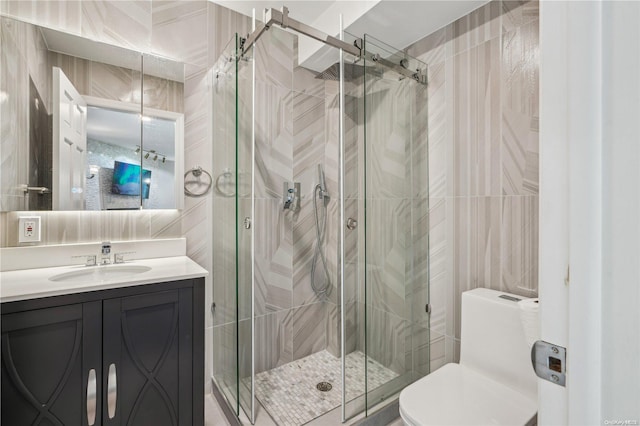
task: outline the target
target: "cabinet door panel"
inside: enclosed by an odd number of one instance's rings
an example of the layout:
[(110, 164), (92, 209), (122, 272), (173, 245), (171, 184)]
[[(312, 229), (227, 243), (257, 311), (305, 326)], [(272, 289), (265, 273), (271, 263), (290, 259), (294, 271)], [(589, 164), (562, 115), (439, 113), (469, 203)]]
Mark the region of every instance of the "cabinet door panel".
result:
[[(92, 368), (99, 372), (101, 345), (96, 345), (91, 341), (101, 334), (101, 303), (71, 305), (2, 315), (2, 423), (9, 425), (87, 425), (87, 404), (86, 397), (88, 372)], [(99, 416), (94, 424), (100, 424)]]
[[(191, 424), (191, 405), (184, 405), (183, 400), (191, 401), (192, 391), (191, 327), (192, 317), (181, 313), (190, 312), (192, 289), (182, 289), (109, 300), (104, 301), (103, 345), (104, 349), (103, 369), (104, 373), (103, 398), (104, 409), (103, 416), (105, 425), (136, 425), (173, 426)], [(117, 372), (117, 396), (114, 416), (110, 419), (108, 393), (108, 370), (113, 363)], [(189, 374), (185, 378), (183, 372), (188, 369)]]

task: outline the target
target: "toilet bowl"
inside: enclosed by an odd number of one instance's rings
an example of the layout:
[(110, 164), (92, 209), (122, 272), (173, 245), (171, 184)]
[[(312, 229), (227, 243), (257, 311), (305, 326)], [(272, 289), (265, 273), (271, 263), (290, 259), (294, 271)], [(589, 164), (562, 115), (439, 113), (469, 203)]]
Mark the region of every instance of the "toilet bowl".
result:
[(415, 426), (442, 425), (523, 425), (535, 424), (537, 409), (537, 380), (530, 361), (530, 348), (526, 340), (517, 303), (519, 296), (482, 288), (462, 293), (461, 350), (459, 364), (450, 363), (410, 385), (401, 392), (399, 402), (401, 417), (406, 425)]

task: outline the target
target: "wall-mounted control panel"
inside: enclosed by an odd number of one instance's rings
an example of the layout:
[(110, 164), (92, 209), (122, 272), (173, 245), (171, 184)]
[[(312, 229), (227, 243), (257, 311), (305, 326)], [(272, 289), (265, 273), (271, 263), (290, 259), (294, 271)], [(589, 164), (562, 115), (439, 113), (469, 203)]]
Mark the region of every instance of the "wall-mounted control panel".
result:
[(18, 241), (19, 243), (40, 242), (41, 240), (41, 216), (29, 216), (27, 217), (19, 217)]

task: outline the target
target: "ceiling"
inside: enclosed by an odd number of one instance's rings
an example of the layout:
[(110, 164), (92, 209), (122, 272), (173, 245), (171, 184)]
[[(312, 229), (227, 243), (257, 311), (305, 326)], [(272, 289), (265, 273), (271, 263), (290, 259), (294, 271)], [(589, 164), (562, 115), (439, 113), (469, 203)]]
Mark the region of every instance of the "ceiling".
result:
[[(367, 34), (398, 49), (402, 49), (430, 34), (487, 3), (489, 0), (429, 0), (417, 1), (395, 0), (317, 1), (313, 0), (303, 1), (251, 1), (215, 0), (216, 3), (248, 16), (252, 16), (252, 9), (256, 8), (256, 18), (262, 21), (262, 9), (267, 8), (281, 8), (284, 3), (288, 8), (290, 17), (336, 37), (339, 33), (339, 15), (343, 14), (343, 24), (345, 31), (362, 37)], [(337, 49), (300, 35), (298, 47), (300, 65), (318, 72), (324, 70), (339, 60)]]

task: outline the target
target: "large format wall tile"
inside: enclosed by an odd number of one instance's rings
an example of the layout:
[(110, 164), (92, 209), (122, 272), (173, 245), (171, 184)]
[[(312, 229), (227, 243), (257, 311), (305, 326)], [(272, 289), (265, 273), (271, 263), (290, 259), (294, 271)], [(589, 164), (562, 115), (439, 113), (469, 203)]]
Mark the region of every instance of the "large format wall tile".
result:
[(208, 2), (204, 0), (174, 1), (161, 1), (153, 0), (152, 5), (152, 18), (151, 49), (153, 53), (179, 60), (202, 67), (206, 67), (208, 62), (208, 35), (207, 31), (208, 9)]
[(475, 10), (451, 24), (453, 54), (457, 54), (463, 51), (474, 47), (499, 36), (501, 29), (501, 14), (500, 1), (492, 1)]
[(407, 321), (391, 313), (371, 307), (367, 307), (367, 328), (366, 326), (368, 356), (388, 368), (399, 374), (406, 373), (406, 350), (411, 348), (406, 348), (407, 337), (410, 335), (410, 323)]
[(454, 217), (453, 232), (454, 259), (453, 282), (453, 293), (455, 320), (455, 337), (460, 338), (460, 320), (461, 294), (465, 291), (479, 287), (492, 288), (496, 290), (501, 290), (500, 278), (501, 252), (501, 197), (475, 197), (473, 198), (457, 198), (453, 200), (453, 213)]
[(213, 263), (212, 275), (214, 276), (213, 285), (213, 300), (216, 304), (214, 319), (214, 326), (234, 321), (236, 316), (236, 235), (235, 198), (215, 197), (213, 204), (212, 216), (216, 218), (213, 228)]
[[(293, 97), (293, 181), (300, 183), (303, 198), (300, 203), (300, 210), (293, 220), (293, 230), (294, 252), (293, 262), (294, 278), (294, 289), (293, 302), (294, 306), (310, 303), (314, 303), (323, 299), (315, 293), (311, 286), (311, 271), (313, 259), (317, 244), (316, 237), (316, 221), (314, 211), (314, 201), (315, 187), (318, 183), (318, 165), (324, 167), (323, 160), (325, 148), (324, 121), (324, 115), (325, 111), (324, 98), (316, 97), (294, 92)], [(318, 286), (322, 286), (326, 279), (320, 256), (317, 257), (314, 281)], [(317, 203), (319, 224), (327, 211), (323, 212), (323, 203), (320, 199)], [(325, 237), (322, 243), (325, 255), (329, 236), (325, 232)]]
[(209, 40), (208, 54), (209, 66), (214, 65), (230, 42), (234, 51), (235, 49), (235, 36), (237, 33), (239, 37), (246, 37), (251, 28), (251, 18), (238, 13), (213, 2), (207, 1), (208, 17), (207, 27), (208, 33), (207, 39)]
[(297, 36), (274, 26), (260, 38), (256, 44), (255, 53), (256, 75), (256, 81), (268, 83), (285, 89), (292, 90), (293, 86), (294, 53), (297, 44), (295, 40)]
[(538, 198), (534, 196), (513, 196), (504, 198), (502, 204), (502, 290), (528, 297), (533, 297), (537, 295), (538, 285), (538, 223), (539, 219), (538, 210)]
[(256, 367), (256, 373), (272, 369), (279, 366), (287, 363), (293, 361), (293, 352), (292, 348), (293, 340), (293, 325), (292, 320), (293, 314), (293, 310), (287, 310), (256, 317), (255, 319), (256, 339), (255, 357)]
[(50, 28), (60, 29), (73, 34), (80, 34), (81, 30), (81, 5), (82, 1), (76, 0), (59, 0), (37, 1), (13, 0), (0, 1), (0, 12), (18, 19), (33, 23)]
[(325, 321), (326, 330), (325, 328), (326, 340), (326, 350), (334, 356), (339, 358), (341, 355), (340, 347), (341, 343), (341, 336), (340, 317), (341, 311), (340, 307), (335, 304), (330, 302), (326, 302)]
[[(427, 64), (431, 67), (435, 64), (443, 63), (447, 56), (450, 56), (446, 50), (450, 43), (447, 43), (450, 41), (452, 33), (452, 26), (448, 25), (440, 29), (409, 46), (406, 50), (407, 54), (418, 59)], [(431, 78), (429, 78), (429, 82), (431, 82)]]
[(315, 72), (306, 69), (297, 65), (298, 51), (298, 44), (296, 39), (295, 43), (293, 79), (293, 90), (302, 93), (313, 96), (324, 98), (325, 94), (325, 80), (317, 77)]
[[(180, 212), (171, 210), (139, 210), (137, 211), (74, 211), (62, 212), (46, 211), (32, 212), (41, 216), (43, 233), (42, 238), (44, 244), (67, 244), (87, 242), (112, 241), (120, 241), (156, 238), (177, 238), (183, 235), (180, 226)], [(8, 230), (6, 237), (6, 246), (18, 246), (17, 226), (12, 226), (24, 212), (3, 212), (2, 215), (7, 224)]]
[(326, 306), (325, 302), (313, 303), (315, 304), (301, 306), (293, 309), (293, 359), (299, 359), (326, 348), (325, 312)]
[(95, 0), (85, 0), (80, 2), (82, 7), (81, 32), (83, 36), (96, 40), (144, 51), (149, 51), (151, 44), (152, 16), (152, 0), (117, 1)]
[(393, 313), (399, 317), (404, 318), (408, 311), (405, 306), (406, 300), (406, 292), (409, 285), (407, 273), (407, 264), (410, 263), (408, 246), (410, 235), (410, 225), (412, 220), (409, 200), (377, 200), (367, 200), (367, 211), (366, 230), (367, 234), (373, 237), (367, 239), (367, 282), (370, 292), (366, 302), (379, 309)]
[(218, 385), (230, 388), (233, 393), (237, 392), (235, 388), (237, 381), (237, 352), (236, 348), (237, 342), (237, 331), (235, 322), (223, 325), (213, 327), (212, 334), (213, 346), (214, 350), (213, 352), (212, 369)]
[(413, 91), (411, 85), (403, 84), (383, 79), (374, 79), (367, 88), (366, 119), (367, 138), (366, 142), (367, 156), (367, 197), (380, 198), (407, 198), (410, 194), (411, 170), (409, 166), (411, 159), (411, 126), (410, 121), (412, 114), (410, 100), (415, 97), (410, 95)]
[(459, 54), (453, 58), (454, 110), (454, 172), (454, 196), (483, 196), (500, 194), (500, 39), (494, 39)]
[(501, 2), (502, 10), (502, 31), (507, 32), (539, 19), (539, 0), (531, 0), (527, 1), (523, 0), (504, 0)]
[(255, 199), (256, 216), (253, 221), (255, 237), (255, 270), (256, 316), (276, 311), (292, 308), (292, 292), (293, 280), (292, 261), (293, 249), (291, 242), (291, 223), (282, 209), (280, 200), (264, 199)]
[(530, 64), (538, 62), (539, 24), (537, 20), (502, 35), (502, 98), (502, 192), (506, 195), (534, 195), (538, 194), (539, 142), (539, 85), (538, 68)]
[[(292, 110), (292, 95), (291, 90), (266, 83), (256, 83), (255, 135), (256, 139), (256, 162), (255, 166), (256, 174), (256, 197), (282, 200), (283, 182), (293, 182), (293, 159)], [(249, 148), (244, 152), (250, 152)]]
[[(538, 25), (538, 1), (493, 1), (408, 47), (406, 52), (428, 63), (429, 91), (429, 126), (430, 282), (429, 293), (432, 309), (429, 327), (432, 333), (444, 334), (445, 359), (459, 360), (460, 300), (461, 292), (477, 287), (487, 287), (528, 296), (537, 295), (537, 224), (538, 162)], [(418, 312), (427, 297), (414, 287), (413, 311)]]

